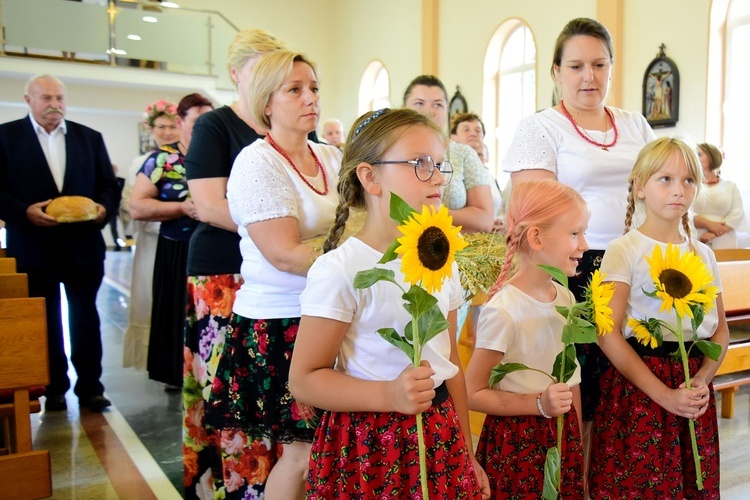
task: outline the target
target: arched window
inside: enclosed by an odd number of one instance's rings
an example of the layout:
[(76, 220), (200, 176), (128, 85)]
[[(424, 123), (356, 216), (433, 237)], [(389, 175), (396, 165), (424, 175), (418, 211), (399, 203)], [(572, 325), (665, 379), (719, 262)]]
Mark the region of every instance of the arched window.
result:
[(489, 45), (485, 59), (485, 70), (483, 119), (487, 128), (486, 141), (490, 154), (492, 167), (497, 178), (503, 183), (507, 175), (501, 172), (500, 164), (512, 140), (518, 124), (522, 118), (534, 112), (536, 108), (536, 47), (530, 30), (526, 24), (519, 20), (515, 19), (505, 22), (497, 29)]
[(373, 61), (367, 67), (361, 79), (359, 94), (359, 113), (360, 115), (368, 111), (380, 109), (386, 107), (390, 107), (390, 81), (388, 73), (383, 64), (379, 61)]
[[(750, 114), (750, 94), (747, 90), (750, 86), (750, 67), (747, 63), (747, 53), (750, 46), (750, 2), (733, 0), (729, 4), (726, 27), (726, 45), (724, 93), (725, 97), (722, 108), (723, 114), (723, 145), (729, 159), (745, 158), (747, 150), (747, 118)], [(727, 166), (731, 168), (731, 176), (740, 186), (745, 191), (750, 191), (750, 173), (745, 164), (729, 161)]]

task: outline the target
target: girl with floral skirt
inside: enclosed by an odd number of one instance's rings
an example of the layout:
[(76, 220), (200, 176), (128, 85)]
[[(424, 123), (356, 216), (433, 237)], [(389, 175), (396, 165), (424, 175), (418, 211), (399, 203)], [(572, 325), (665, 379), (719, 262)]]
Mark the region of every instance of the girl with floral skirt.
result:
[[(448, 278), (434, 295), (441, 311), (452, 325), (424, 345), (422, 365), (414, 367), (407, 355), (382, 338), (377, 330), (388, 326), (401, 333), (412, 317), (403, 307), (402, 292), (392, 283), (380, 281), (365, 289), (355, 289), (352, 281), (358, 272), (373, 268), (399, 233), (397, 224), (388, 216), (392, 192), (412, 207), (438, 207), (453, 169), (444, 158), (447, 140), (443, 132), (427, 118), (412, 110), (381, 110), (364, 114), (354, 125), (346, 143), (338, 187), (340, 197), (335, 223), (324, 246), (324, 253), (309, 270), (307, 287), (301, 296), (302, 317), (290, 373), (290, 390), (297, 399), (324, 410), (313, 443), (307, 480), (307, 498), (422, 498), (416, 414), (422, 413), (427, 461), (427, 487), (431, 498), (478, 499), (489, 494), (483, 471), (478, 467), (472, 453), (464, 379), (456, 349), (455, 332), (456, 310), (463, 300), (455, 263), (442, 269)], [(364, 228), (336, 249), (351, 209), (367, 209)], [(394, 272), (394, 279), (408, 290), (399, 258), (382, 266)], [(443, 256), (430, 254), (422, 257), (438, 261)]]
[[(690, 351), (689, 365), (691, 389), (687, 389), (682, 361), (669, 356), (678, 350), (677, 337), (662, 327), (663, 343), (651, 342), (650, 334), (642, 322), (649, 318), (661, 320), (675, 330), (677, 322), (673, 309), (660, 307), (661, 301), (644, 293), (654, 290), (655, 278), (671, 280), (672, 285), (691, 285), (695, 272), (680, 266), (654, 273), (646, 259), (657, 248), (660, 252), (670, 244), (683, 253), (690, 251), (712, 272), (717, 290), (721, 290), (715, 256), (706, 245), (690, 237), (688, 210), (701, 183), (701, 169), (694, 151), (682, 141), (666, 137), (651, 142), (641, 151), (630, 175), (626, 229), (633, 225), (634, 214), (645, 211), (645, 221), (613, 242), (605, 253), (601, 268), (607, 280), (616, 283), (611, 305), (614, 316), (614, 334), (600, 338), (601, 349), (613, 364), (602, 376), (602, 397), (595, 416), (589, 477), (589, 491), (592, 498), (719, 498), (719, 447), (716, 408), (711, 382), (727, 348), (728, 330), (720, 292), (711, 305), (697, 331), (697, 339), (710, 339), (721, 346), (721, 355), (716, 362), (695, 348)], [(693, 419), (703, 478), (703, 491), (698, 491), (688, 419)], [(683, 331), (692, 332), (690, 318), (683, 318)], [(640, 337), (647, 345), (637, 342)]]
[[(489, 476), (494, 498), (540, 498), (544, 487), (544, 469), (547, 450), (557, 445), (556, 416), (564, 414), (560, 498), (583, 498), (583, 457), (580, 415), (580, 366), (566, 383), (550, 383), (549, 376), (557, 355), (563, 348), (562, 333), (566, 320), (555, 307), (569, 307), (576, 302), (571, 292), (556, 282), (539, 265), (555, 266), (568, 276), (574, 276), (583, 254), (588, 248), (584, 235), (589, 219), (589, 212), (583, 198), (572, 188), (553, 180), (533, 180), (514, 185), (507, 214), (507, 251), (504, 265), (478, 320), (476, 347), (467, 369), (467, 381), (470, 409), (487, 414), (477, 449), (477, 459)], [(501, 363), (521, 363), (532, 369), (513, 372), (490, 388), (489, 381), (492, 368)], [(508, 278), (515, 255), (518, 261), (518, 271)]]

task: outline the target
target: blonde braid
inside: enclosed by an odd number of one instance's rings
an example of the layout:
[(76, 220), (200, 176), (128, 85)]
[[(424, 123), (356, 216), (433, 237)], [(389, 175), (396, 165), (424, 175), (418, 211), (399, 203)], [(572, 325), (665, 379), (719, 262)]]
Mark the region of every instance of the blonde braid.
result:
[(633, 186), (634, 182), (631, 180), (628, 186), (628, 195), (627, 199), (628, 201), (625, 220), (625, 227), (623, 235), (629, 232), (632, 222), (633, 215), (635, 210), (635, 198), (633, 192)]
[(692, 238), (690, 226), (688, 213), (686, 212), (682, 217), (682, 225), (688, 239), (689, 240)]

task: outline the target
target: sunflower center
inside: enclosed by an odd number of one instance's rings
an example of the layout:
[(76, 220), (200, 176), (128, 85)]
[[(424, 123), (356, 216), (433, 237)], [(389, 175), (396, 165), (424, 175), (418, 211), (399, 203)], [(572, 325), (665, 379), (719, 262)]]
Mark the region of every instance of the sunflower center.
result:
[(681, 299), (689, 295), (692, 289), (692, 284), (689, 278), (683, 273), (674, 269), (665, 269), (660, 273), (659, 278), (660, 282), (664, 285), (665, 290), (672, 298)]
[(436, 271), (442, 268), (448, 260), (450, 249), (450, 243), (448, 238), (442, 230), (434, 226), (430, 226), (424, 230), (418, 239), (417, 248), (418, 257), (423, 266), (432, 271)]

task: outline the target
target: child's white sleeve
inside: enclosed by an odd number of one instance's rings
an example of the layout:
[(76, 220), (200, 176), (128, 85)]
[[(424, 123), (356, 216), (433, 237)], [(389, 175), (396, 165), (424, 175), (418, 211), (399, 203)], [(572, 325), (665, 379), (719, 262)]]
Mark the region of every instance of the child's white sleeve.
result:
[(306, 287), (300, 296), (301, 314), (305, 316), (312, 316), (332, 319), (348, 323), (352, 321), (357, 305), (356, 291), (353, 287), (352, 281), (338, 262), (328, 259), (324, 255), (317, 259), (308, 271)]
[(508, 307), (504, 305), (497, 294), (487, 303), (483, 307), (478, 320), (475, 347), (506, 353), (508, 348), (513, 342), (517, 324), (513, 317)]

